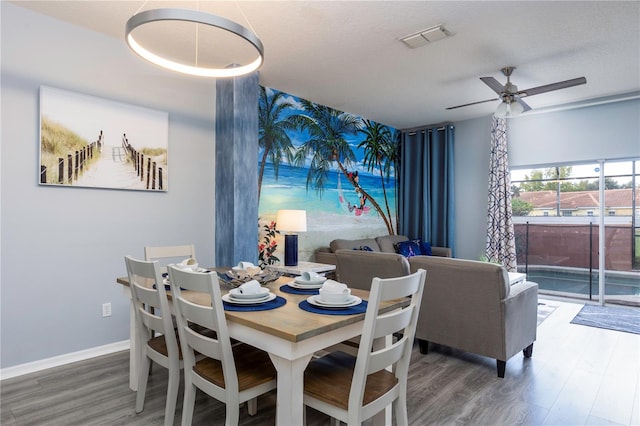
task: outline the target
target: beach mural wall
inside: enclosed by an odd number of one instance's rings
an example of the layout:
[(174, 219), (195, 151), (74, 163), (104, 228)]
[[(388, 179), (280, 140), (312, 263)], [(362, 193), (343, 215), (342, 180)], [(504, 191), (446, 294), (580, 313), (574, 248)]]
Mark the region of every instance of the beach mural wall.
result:
[(258, 247), (261, 266), (284, 262), (284, 236), (275, 231), (274, 224), (278, 209), (298, 209), (307, 211), (307, 232), (298, 234), (299, 260), (313, 260), (315, 250), (336, 238), (355, 239), (396, 233), (396, 196), (397, 132), (394, 128), (324, 106), (269, 88), (260, 86), (259, 103), (259, 227), (260, 231)]

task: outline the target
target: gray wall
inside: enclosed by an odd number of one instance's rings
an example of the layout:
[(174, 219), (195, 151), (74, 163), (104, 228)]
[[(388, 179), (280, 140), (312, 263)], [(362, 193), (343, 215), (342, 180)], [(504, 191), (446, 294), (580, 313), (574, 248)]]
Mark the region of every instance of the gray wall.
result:
[(477, 260), (483, 254), (486, 240), (486, 217), (488, 193), (488, 177), (491, 117), (463, 121), (455, 123), (455, 146), (454, 150), (455, 192), (456, 257)]
[[(535, 166), (555, 163), (640, 158), (640, 99), (522, 116), (508, 120), (507, 130), (510, 167)], [(456, 257), (476, 260), (484, 253), (486, 240), (486, 219), (491, 117), (456, 122), (455, 160), (456, 180)]]
[[(120, 286), (115, 284), (115, 277), (126, 275), (123, 258), (127, 254), (143, 258), (143, 246), (194, 243), (200, 263), (213, 265), (214, 259), (215, 190), (214, 185), (215, 133), (215, 81), (183, 77), (154, 68), (130, 52), (124, 42), (57, 21), (3, 1), (1, 5), (1, 225), (0, 306), (1, 364), (4, 368), (112, 343), (128, 339), (129, 308)], [(38, 186), (39, 86), (44, 85), (169, 112), (169, 191), (164, 193)], [(101, 305), (111, 301), (113, 316), (102, 319)]]

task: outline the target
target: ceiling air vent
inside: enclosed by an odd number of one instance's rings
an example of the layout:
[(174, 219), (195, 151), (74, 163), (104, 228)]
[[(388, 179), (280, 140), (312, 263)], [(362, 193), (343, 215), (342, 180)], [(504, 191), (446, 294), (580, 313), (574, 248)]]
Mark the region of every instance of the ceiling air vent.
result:
[(401, 38), (400, 40), (404, 43), (410, 48), (416, 48), (445, 38), (451, 35), (444, 27), (443, 25), (439, 25), (409, 35)]

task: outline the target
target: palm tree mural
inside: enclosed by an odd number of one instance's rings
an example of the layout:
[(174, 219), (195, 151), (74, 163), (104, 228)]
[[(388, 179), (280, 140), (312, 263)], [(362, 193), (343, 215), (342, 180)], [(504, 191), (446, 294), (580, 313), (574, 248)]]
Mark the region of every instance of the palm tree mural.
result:
[(380, 175), (386, 210), (389, 220), (390, 234), (394, 234), (391, 212), (389, 205), (385, 183), (385, 178), (388, 183), (392, 170), (396, 169), (396, 163), (398, 158), (397, 149), (397, 144), (395, 132), (388, 127), (379, 123), (366, 120), (364, 120), (364, 128), (359, 131), (365, 135), (365, 139), (357, 147), (364, 149), (364, 154), (363, 162), (369, 172), (373, 172), (377, 168)]
[(281, 92), (267, 91), (264, 86), (260, 86), (259, 105), (259, 147), (263, 149), (262, 160), (261, 158), (258, 181), (258, 200), (260, 197), (265, 166), (268, 159), (272, 163), (274, 170), (275, 178), (278, 179), (279, 166), (281, 161), (286, 158), (289, 164), (293, 164), (295, 148), (285, 130), (295, 129), (295, 126), (289, 118), (284, 117), (283, 112), (288, 108), (293, 108), (294, 105), (284, 99), (285, 94)]
[(364, 199), (372, 204), (383, 220), (390, 235), (394, 234), (390, 219), (373, 197), (369, 195), (347, 171), (355, 161), (355, 155), (345, 137), (356, 134), (363, 129), (364, 124), (361, 118), (329, 107), (315, 104), (306, 100), (300, 100), (307, 114), (298, 114), (291, 117), (299, 129), (308, 132), (309, 136), (308, 140), (299, 147), (295, 155), (295, 164), (302, 167), (309, 158), (310, 160), (306, 182), (307, 189), (312, 185), (321, 194), (327, 182), (334, 161), (336, 162), (340, 171), (360, 194)]

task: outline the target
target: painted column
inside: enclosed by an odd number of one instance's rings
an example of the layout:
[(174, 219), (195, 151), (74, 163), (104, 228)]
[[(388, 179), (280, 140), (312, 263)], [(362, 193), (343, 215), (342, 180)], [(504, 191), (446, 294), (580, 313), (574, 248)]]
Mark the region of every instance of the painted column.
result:
[(259, 91), (258, 72), (246, 76), (216, 80), (216, 142), (215, 181), (216, 207), (215, 246), (216, 266), (234, 266), (240, 261), (250, 261), (257, 265), (258, 221), (258, 100)]

